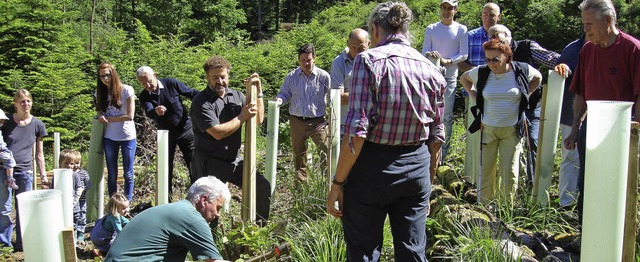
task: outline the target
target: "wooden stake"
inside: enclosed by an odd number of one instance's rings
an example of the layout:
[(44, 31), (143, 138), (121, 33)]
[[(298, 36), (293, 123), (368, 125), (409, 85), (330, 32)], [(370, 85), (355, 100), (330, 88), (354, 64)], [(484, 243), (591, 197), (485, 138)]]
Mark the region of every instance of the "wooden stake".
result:
[[(245, 122), (245, 134), (244, 155), (243, 178), (243, 196), (242, 201), (241, 214), (243, 221), (255, 221), (256, 217), (256, 144), (257, 118), (255, 116)], [(257, 103), (257, 87), (251, 83), (251, 87), (247, 86), (246, 95), (248, 99), (247, 103)]]
[(627, 262), (635, 261), (636, 257), (635, 254), (635, 250), (637, 226), (636, 222), (637, 218), (638, 178), (638, 148), (640, 124), (637, 122), (631, 122), (631, 133), (629, 155), (629, 167), (627, 183), (627, 189), (625, 213), (625, 219), (624, 228), (622, 261)]
[(63, 251), (65, 260), (63, 261), (68, 262), (73, 262), (77, 261), (76, 258), (75, 240), (74, 235), (75, 231), (74, 231), (73, 227), (68, 227), (62, 230)]

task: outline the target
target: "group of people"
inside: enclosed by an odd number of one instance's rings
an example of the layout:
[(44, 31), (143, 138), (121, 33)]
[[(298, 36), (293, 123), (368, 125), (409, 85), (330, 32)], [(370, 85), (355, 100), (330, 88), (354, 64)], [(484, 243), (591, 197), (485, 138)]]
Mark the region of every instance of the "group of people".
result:
[[(512, 198), (518, 183), (519, 155), (524, 143), (527, 149), (527, 179), (532, 182), (535, 165), (542, 76), (537, 67), (543, 65), (554, 69), (568, 80), (562, 114), (563, 158), (560, 174), (560, 202), (561, 206), (581, 205), (584, 176), (585, 101), (594, 100), (638, 101), (640, 90), (640, 41), (617, 29), (615, 10), (610, 0), (584, 0), (581, 5), (584, 36), (568, 45), (561, 55), (547, 50), (532, 40), (512, 40), (510, 31), (500, 23), (500, 7), (494, 3), (485, 4), (482, 11), (483, 26), (472, 30), (454, 21), (458, 6), (458, 0), (442, 0), (440, 4), (441, 21), (427, 26), (422, 53), (412, 48), (409, 27), (414, 15), (404, 2), (379, 3), (366, 20), (367, 30), (355, 29), (349, 33), (346, 49), (334, 59), (329, 73), (315, 66), (315, 46), (306, 43), (297, 50), (299, 67), (287, 74), (275, 100), (289, 105), (292, 147), (296, 176), (300, 183), (307, 181), (307, 141), (309, 137), (324, 153), (328, 145), (327, 100), (330, 89), (340, 89), (343, 118), (341, 152), (327, 199), (327, 212), (342, 219), (348, 261), (378, 261), (381, 256), (384, 220), (389, 217), (393, 235), (395, 259), (399, 261), (426, 261), (426, 220), (435, 167), (448, 153), (458, 75), (460, 83), (476, 105), (473, 109), (476, 120), (468, 126), (470, 132), (481, 131), (482, 170), (477, 185), (480, 203), (489, 203), (499, 195)], [(169, 130), (170, 176), (173, 172), (173, 153), (179, 146), (189, 170), (191, 183), (186, 199), (146, 210), (130, 221), (126, 218), (133, 193), (133, 163), (136, 146), (136, 132), (133, 120), (136, 96), (132, 87), (122, 83), (114, 66), (108, 63), (99, 65), (96, 95), (97, 119), (106, 125), (103, 141), (108, 172), (109, 213), (98, 221), (90, 236), (107, 261), (135, 259), (183, 260), (189, 251), (196, 260), (223, 261), (208, 225), (219, 218), (221, 209), (231, 198), (225, 181), (242, 186), (243, 160), (240, 155), (242, 124), (254, 117), (259, 124), (264, 120), (264, 103), (260, 77), (256, 72), (244, 80), (245, 88), (255, 85), (258, 93), (256, 101), (229, 87), (230, 62), (221, 56), (212, 56), (203, 65), (207, 86), (199, 92), (172, 78), (159, 79), (151, 67), (141, 66), (136, 73), (138, 81), (144, 88), (139, 97), (143, 110), (159, 129)], [(32, 98), (28, 91), (19, 89), (14, 99), (15, 112), (10, 118), (0, 112), (4, 142), (0, 141), (0, 155), (4, 168), (0, 176), (7, 186), (0, 188), (0, 201), (4, 203), (0, 218), (0, 244), (11, 246), (11, 191), (18, 193), (30, 190), (33, 179), (31, 147), (36, 144), (35, 154), (41, 179), (45, 184), (42, 138), (47, 135), (44, 124), (30, 114)], [(258, 220), (268, 220), (271, 197), (269, 182), (259, 174), (256, 179)], [(119, 149), (123, 155), (124, 194), (117, 193), (116, 179)], [(63, 164), (79, 172), (79, 160), (66, 156)], [(82, 206), (81, 196), (88, 186), (78, 175), (78, 204)], [(181, 103), (184, 97), (192, 100), (190, 113)], [(83, 231), (82, 214), (78, 214), (78, 231)], [(20, 249), (20, 226), (14, 248)], [(634, 121), (640, 116), (640, 107), (635, 107)]]
[[(640, 41), (617, 29), (615, 8), (610, 0), (585, 0), (580, 5), (584, 36), (566, 46), (561, 55), (543, 48), (533, 40), (512, 40), (510, 31), (500, 23), (500, 7), (494, 3), (487, 3), (482, 10), (482, 27), (468, 31), (465, 26), (453, 21), (459, 4), (457, 0), (441, 0), (441, 21), (427, 26), (421, 57), (410, 45), (408, 27), (413, 15), (404, 3), (378, 3), (367, 22), (372, 48), (357, 55), (353, 61), (353, 70), (345, 86), (349, 86), (348, 109), (344, 125), (344, 136), (337, 169), (327, 200), (327, 211), (342, 220), (348, 261), (379, 261), (381, 253), (383, 224), (388, 215), (394, 242), (395, 259), (399, 261), (426, 261), (425, 220), (429, 210), (429, 199), (433, 165), (439, 162), (430, 160), (447, 154), (458, 72), (462, 72), (459, 81), (475, 104), (472, 110), (476, 121), (468, 124), (470, 133), (481, 130), (480, 141), (482, 169), (477, 184), (480, 202), (486, 204), (496, 199), (496, 193), (509, 201), (514, 195), (518, 184), (519, 156), (523, 143), (527, 149), (527, 183), (533, 181), (539, 124), (542, 74), (536, 68), (543, 65), (568, 78), (565, 89), (561, 122), (563, 140), (562, 161), (560, 175), (560, 204), (564, 207), (578, 206), (580, 215), (584, 190), (584, 155), (586, 100), (630, 101), (635, 103), (633, 120), (640, 119), (640, 108), (637, 104), (640, 92)], [(497, 169), (501, 174), (498, 182)]]

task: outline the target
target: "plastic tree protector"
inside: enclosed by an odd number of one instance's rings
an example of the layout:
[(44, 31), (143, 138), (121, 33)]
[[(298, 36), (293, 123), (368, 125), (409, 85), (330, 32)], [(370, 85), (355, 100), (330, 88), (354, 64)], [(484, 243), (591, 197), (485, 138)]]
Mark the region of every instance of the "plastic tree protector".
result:
[(103, 216), (104, 212), (104, 197), (103, 199), (104, 191), (104, 169), (105, 159), (103, 147), (103, 137), (105, 125), (100, 123), (95, 117), (92, 122), (91, 136), (89, 149), (88, 164), (87, 170), (90, 176), (92, 182), (92, 186), (87, 193), (87, 221), (94, 221)]
[(479, 179), (480, 167), (481, 164), (480, 159), (480, 137), (481, 131), (476, 132), (472, 134), (467, 131), (468, 127), (470, 126), (474, 119), (470, 109), (471, 107), (475, 106), (476, 102), (471, 100), (468, 96), (465, 99), (465, 104), (467, 105), (465, 119), (466, 144), (465, 155), (464, 179), (469, 182), (473, 184), (477, 183)]
[(533, 195), (537, 196), (538, 202), (545, 206), (548, 201), (548, 189), (551, 184), (551, 180), (553, 172), (555, 154), (557, 147), (557, 142), (559, 130), (560, 114), (562, 108), (562, 104), (564, 89), (564, 78), (554, 71), (549, 69), (549, 74), (548, 84), (543, 91), (544, 95), (540, 123), (539, 142), (535, 172), (533, 191)]
[(267, 131), (266, 158), (266, 166), (265, 170), (266, 174), (265, 178), (270, 182), (271, 190), (271, 194), (273, 194), (275, 190), (276, 181), (277, 159), (278, 134), (279, 118), (279, 104), (275, 101), (268, 101)]
[(36, 262), (47, 261), (51, 262), (60, 261), (65, 261), (63, 249), (62, 232), (64, 228), (63, 216), (62, 212), (63, 208), (62, 193), (60, 190), (49, 189), (45, 190), (36, 190), (24, 192), (17, 195), (19, 210), (25, 262)]
[(169, 154), (168, 150), (169, 144), (169, 130), (157, 130), (157, 170), (156, 205), (168, 204), (169, 200), (169, 189), (170, 185), (169, 176)]
[(59, 167), (60, 149), (60, 134), (59, 132), (55, 132), (54, 135), (54, 148), (53, 152), (54, 156), (54, 169), (57, 168), (61, 168)]
[(585, 163), (584, 200), (581, 248), (581, 261), (585, 262), (596, 261), (621, 261), (624, 230), (626, 188), (628, 172), (630, 131), (631, 108), (633, 103), (629, 102), (609, 101), (587, 101), (587, 124)]
[(330, 110), (330, 125), (329, 136), (331, 144), (330, 143), (331, 152), (329, 157), (330, 159), (330, 174), (329, 178), (332, 178), (336, 171), (338, 159), (340, 151), (340, 139), (341, 111), (341, 97), (342, 89), (330, 89), (330, 102), (331, 106)]
[(73, 227), (73, 198), (74, 194), (73, 175), (73, 169), (54, 169), (54, 189), (62, 191), (62, 210), (64, 225), (66, 227)]

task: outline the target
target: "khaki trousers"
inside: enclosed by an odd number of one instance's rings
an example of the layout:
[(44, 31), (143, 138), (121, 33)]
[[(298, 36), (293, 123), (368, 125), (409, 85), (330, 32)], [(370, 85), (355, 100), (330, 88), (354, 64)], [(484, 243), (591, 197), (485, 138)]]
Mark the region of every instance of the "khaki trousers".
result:
[(307, 161), (307, 139), (310, 138), (321, 151), (321, 167), (326, 168), (326, 162), (328, 143), (328, 123), (324, 117), (312, 118), (304, 118), (291, 115), (290, 118), (290, 132), (291, 142), (294, 153), (294, 164), (299, 180), (306, 181), (308, 176), (306, 171)]

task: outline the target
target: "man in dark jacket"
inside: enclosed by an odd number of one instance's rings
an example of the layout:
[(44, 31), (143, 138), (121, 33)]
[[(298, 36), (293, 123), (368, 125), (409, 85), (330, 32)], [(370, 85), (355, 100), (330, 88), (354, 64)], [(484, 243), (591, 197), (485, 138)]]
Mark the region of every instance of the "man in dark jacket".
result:
[[(199, 92), (179, 81), (173, 78), (168, 78), (158, 79), (153, 69), (147, 66), (142, 66), (136, 71), (137, 79), (144, 89), (139, 96), (140, 103), (147, 117), (154, 121), (158, 130), (169, 130), (169, 178), (170, 186), (173, 179), (173, 163), (176, 145), (180, 147), (187, 168), (190, 168), (193, 148), (193, 133), (191, 121), (189, 117), (189, 113), (182, 103), (182, 96), (191, 99)], [(172, 196), (172, 185), (169, 188), (169, 195)]]

